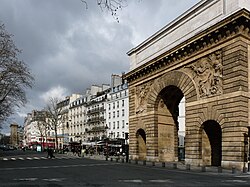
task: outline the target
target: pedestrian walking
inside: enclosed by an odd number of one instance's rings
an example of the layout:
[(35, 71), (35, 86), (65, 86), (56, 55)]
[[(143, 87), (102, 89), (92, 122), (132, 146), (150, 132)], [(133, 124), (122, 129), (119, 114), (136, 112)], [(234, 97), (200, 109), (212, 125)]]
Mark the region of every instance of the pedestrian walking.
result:
[(49, 147), (47, 151), (48, 151), (48, 153), (47, 158), (51, 158), (51, 159), (56, 157), (53, 155), (53, 149)]

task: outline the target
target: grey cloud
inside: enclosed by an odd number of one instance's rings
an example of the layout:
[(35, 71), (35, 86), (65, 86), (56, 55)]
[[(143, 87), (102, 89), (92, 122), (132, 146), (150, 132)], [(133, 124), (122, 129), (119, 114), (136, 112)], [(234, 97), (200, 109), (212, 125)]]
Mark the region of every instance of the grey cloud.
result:
[[(49, 90), (60, 85), (71, 93), (77, 93), (82, 92), (92, 84), (110, 83), (110, 77), (112, 73), (118, 74), (124, 71), (128, 72), (130, 63), (126, 53), (130, 49), (141, 42), (189, 8), (199, 0), (180, 0), (176, 1), (170, 0), (156, 0), (158, 1), (146, 0), (138, 1), (128, 0), (128, 6), (118, 12), (120, 23), (116, 22), (108, 12), (99, 10), (95, 0), (88, 0), (88, 10), (80, 0), (44, 0), (40, 1), (32, 0), (1, 0), (0, 13), (0, 20), (6, 25), (6, 29), (14, 35), (14, 40), (19, 49), (23, 51), (20, 57), (28, 64), (36, 79), (35, 85), (33, 89), (27, 91), (29, 102), (26, 107), (20, 109), (20, 113), (27, 113), (34, 109), (42, 109), (45, 105), (44, 101), (39, 97)], [(21, 125), (23, 122), (23, 118), (16, 114), (11, 120), (16, 121)]]

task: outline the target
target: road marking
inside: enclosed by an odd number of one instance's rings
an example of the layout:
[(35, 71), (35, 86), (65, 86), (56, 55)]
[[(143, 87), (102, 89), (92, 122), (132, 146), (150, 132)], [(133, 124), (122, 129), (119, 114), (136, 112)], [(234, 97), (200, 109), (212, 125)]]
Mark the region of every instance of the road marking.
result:
[(46, 179), (47, 178), (41, 180), (52, 182), (60, 182), (66, 179), (64, 178), (56, 178)]
[(149, 180), (149, 182), (156, 183), (172, 183), (174, 182), (168, 179), (162, 180), (163, 179), (159, 179), (157, 180)]
[(35, 181), (39, 178), (22, 178), (18, 179), (14, 179), (12, 180), (19, 181)]
[(224, 182), (233, 183), (231, 182), (235, 183), (246, 183), (248, 181), (240, 180), (225, 180), (221, 181)]
[(250, 176), (250, 175), (243, 175), (241, 176), (236, 176), (234, 177), (241, 178), (249, 178)]
[(128, 179), (126, 180), (119, 180), (119, 182), (133, 183), (142, 183), (142, 180), (138, 179)]

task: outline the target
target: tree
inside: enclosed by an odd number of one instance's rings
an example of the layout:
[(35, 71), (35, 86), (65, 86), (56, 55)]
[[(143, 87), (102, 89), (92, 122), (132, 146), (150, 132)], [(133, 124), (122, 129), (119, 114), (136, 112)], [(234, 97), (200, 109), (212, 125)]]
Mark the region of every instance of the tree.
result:
[(58, 105), (57, 104), (61, 101), (57, 98), (50, 98), (48, 102), (45, 110), (47, 111), (48, 117), (48, 125), (49, 125), (51, 129), (55, 131), (55, 143), (56, 141), (55, 149), (58, 150), (58, 133), (57, 135), (59, 124), (60, 126), (60, 121), (62, 112), (62, 108), (58, 107)]
[(29, 69), (23, 61), (19, 60), (18, 56), (21, 52), (15, 45), (14, 41), (12, 39), (12, 35), (7, 32), (3, 23), (0, 27), (0, 123), (6, 121), (9, 116), (14, 113), (15, 109), (23, 105), (27, 102), (25, 90), (32, 87), (34, 78), (31, 74)]
[(49, 128), (47, 121), (47, 111), (34, 111), (33, 115), (35, 116), (31, 119), (35, 122), (36, 122), (36, 126), (39, 132), (39, 134), (42, 140), (42, 149), (44, 149), (44, 142), (45, 144), (44, 140), (46, 139), (46, 144), (47, 142), (47, 140)]

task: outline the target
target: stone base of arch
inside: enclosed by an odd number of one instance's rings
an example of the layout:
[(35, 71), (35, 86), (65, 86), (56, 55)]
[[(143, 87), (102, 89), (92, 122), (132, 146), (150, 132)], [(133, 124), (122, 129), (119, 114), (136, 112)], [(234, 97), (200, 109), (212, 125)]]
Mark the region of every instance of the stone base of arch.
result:
[(159, 160), (158, 156), (148, 156), (147, 155), (146, 160), (149, 161), (159, 162)]
[(185, 164), (189, 164), (193, 166), (202, 166), (202, 159), (187, 159), (186, 157), (185, 162)]

